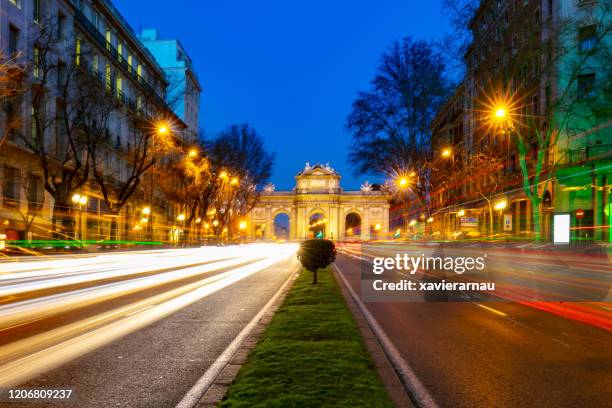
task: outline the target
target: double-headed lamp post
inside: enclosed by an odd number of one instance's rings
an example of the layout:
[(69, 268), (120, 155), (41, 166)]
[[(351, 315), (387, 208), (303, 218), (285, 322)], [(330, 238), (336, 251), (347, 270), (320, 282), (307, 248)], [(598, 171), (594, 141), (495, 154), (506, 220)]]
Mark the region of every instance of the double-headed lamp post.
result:
[(75, 228), (75, 240), (82, 240), (82, 207), (88, 203), (88, 197), (77, 193), (73, 195), (71, 199), (74, 204), (78, 206), (78, 234)]

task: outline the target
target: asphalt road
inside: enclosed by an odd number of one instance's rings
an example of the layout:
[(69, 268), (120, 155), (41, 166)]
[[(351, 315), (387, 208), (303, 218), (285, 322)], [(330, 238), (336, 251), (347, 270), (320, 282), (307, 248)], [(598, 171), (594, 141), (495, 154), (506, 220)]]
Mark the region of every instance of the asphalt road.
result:
[(15, 263), (0, 263), (0, 385), (33, 388), (71, 388), (76, 396), (72, 403), (51, 403), (3, 404), (7, 406), (147, 407), (173, 407), (273, 295), (297, 266), (293, 248), (286, 246), (249, 246), (227, 249), (169, 250), (100, 255), (93, 257), (59, 257)]
[[(493, 406), (516, 407), (609, 407), (612, 396), (612, 332), (597, 325), (606, 319), (612, 322), (612, 308), (610, 303), (569, 304), (501, 301), (493, 302), (426, 302), (418, 300), (409, 302), (389, 301), (366, 302), (367, 307), (438, 405), (444, 407), (476, 407)], [(360, 261), (352, 250), (339, 255), (336, 264), (356, 292), (361, 293)], [(507, 263), (514, 272), (530, 273), (530, 265), (544, 262), (542, 254), (532, 255), (507, 253), (512, 258)], [(609, 266), (605, 259), (596, 262), (600, 266)], [(598, 269), (587, 265), (586, 269), (592, 271)], [(579, 309), (584, 315), (577, 315)], [(503, 269), (503, 265), (494, 266)]]

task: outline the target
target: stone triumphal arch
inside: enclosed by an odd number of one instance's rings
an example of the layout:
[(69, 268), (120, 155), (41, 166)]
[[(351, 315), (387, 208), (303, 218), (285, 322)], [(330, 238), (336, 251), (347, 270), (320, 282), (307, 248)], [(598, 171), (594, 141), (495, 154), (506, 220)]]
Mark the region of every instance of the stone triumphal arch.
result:
[[(389, 229), (389, 204), (382, 192), (373, 190), (367, 182), (360, 191), (344, 191), (340, 186), (341, 176), (328, 165), (317, 164), (312, 166), (307, 163), (304, 169), (296, 175), (296, 185), (292, 191), (274, 191), (273, 186), (269, 186), (263, 191), (257, 204), (248, 215), (248, 236), (252, 239), (264, 239), (287, 238), (293, 240), (299, 240), (315, 237), (323, 237), (334, 240), (355, 239), (368, 239), (386, 236)], [(284, 219), (286, 223), (278, 222), (279, 219)]]

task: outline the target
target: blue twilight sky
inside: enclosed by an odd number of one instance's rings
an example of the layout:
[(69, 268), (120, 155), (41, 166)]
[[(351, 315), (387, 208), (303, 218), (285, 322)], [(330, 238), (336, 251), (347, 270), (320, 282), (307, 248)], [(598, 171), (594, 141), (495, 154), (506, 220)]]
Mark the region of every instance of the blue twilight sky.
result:
[(438, 39), (449, 29), (440, 9), (441, 0), (416, 1), (412, 0), (313, 0), (306, 2), (271, 0), (252, 1), (168, 0), (117, 0), (113, 2), (136, 31), (145, 28), (157, 28), (164, 38), (178, 38), (191, 56), (203, 87), (201, 102), (201, 125), (210, 135), (233, 123), (249, 122), (265, 139), (267, 149), (277, 153), (272, 181), (278, 189), (288, 189), (294, 186), (294, 176), (307, 162), (328, 162), (344, 176), (340, 184), (346, 189), (357, 189), (365, 179), (375, 181), (374, 177), (353, 177), (353, 171), (346, 161), (350, 137), (344, 129), (345, 120), (358, 89), (366, 89), (374, 73), (380, 53), (395, 40), (407, 36)]

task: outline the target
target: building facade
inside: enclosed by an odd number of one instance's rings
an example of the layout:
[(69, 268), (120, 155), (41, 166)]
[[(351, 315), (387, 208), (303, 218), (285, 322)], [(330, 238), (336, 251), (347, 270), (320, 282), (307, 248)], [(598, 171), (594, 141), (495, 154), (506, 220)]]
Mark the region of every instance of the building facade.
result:
[[(141, 182), (131, 201), (117, 214), (110, 214), (101, 193), (90, 172), (92, 167), (83, 166), (84, 181), (78, 190), (69, 192), (84, 198), (60, 204), (49, 193), (37, 153), (43, 151), (55, 174), (74, 176), (75, 161), (80, 157), (89, 164), (85, 147), (69, 161), (64, 160), (68, 133), (65, 123), (77, 123), (76, 113), (64, 121), (60, 116), (67, 112), (78, 112), (79, 105), (71, 103), (79, 92), (77, 79), (85, 76), (98, 84), (100, 91), (113, 96), (117, 105), (108, 115), (103, 136), (106, 150), (100, 153), (98, 168), (110, 187), (116, 190), (130, 179), (132, 172), (124, 158), (136, 149), (136, 144), (148, 137), (143, 129), (133, 125), (135, 119), (152, 123), (157, 117), (170, 118), (178, 129), (186, 126), (168, 107), (165, 101), (168, 82), (164, 71), (109, 0), (0, 0), (0, 48), (4, 57), (26, 67), (23, 81), (24, 93), (16, 100), (4, 101), (0, 128), (7, 129), (9, 107), (20, 124), (12, 130), (0, 148), (0, 234), (14, 240), (49, 239), (52, 221), (60, 214), (69, 215), (73, 223), (70, 232), (61, 226), (56, 235), (83, 240), (103, 240), (109, 238), (110, 216), (118, 219), (118, 239), (144, 238), (136, 226), (143, 218), (143, 208), (155, 224), (152, 228), (165, 238), (165, 218), (173, 216), (173, 208), (163, 200), (157, 199), (154, 185), (146, 192), (146, 183)], [(34, 95), (41, 88), (45, 101), (38, 105), (36, 119)], [(41, 141), (37, 146), (27, 143), (28, 139)]]
[[(612, 153), (612, 136), (609, 50), (611, 45), (610, 18), (612, 12), (609, 1), (542, 0), (522, 0), (504, 1), (482, 0), (470, 24), (473, 40), (465, 55), (466, 73), (462, 83), (453, 96), (439, 112), (432, 125), (433, 146), (447, 146), (465, 156), (447, 161), (447, 166), (468, 164), (475, 154), (483, 154), (496, 159), (499, 165), (494, 174), (468, 174), (460, 185), (443, 186), (432, 191), (431, 203), (434, 213), (439, 213), (432, 228), (448, 238), (464, 234), (533, 237), (535, 228), (534, 211), (538, 212), (541, 237), (552, 239), (554, 215), (571, 214), (573, 239), (610, 240), (609, 230), (610, 176)], [(527, 168), (532, 176), (540, 149), (543, 153), (541, 180), (536, 189), (541, 202), (535, 207), (524, 192), (519, 150), (511, 136), (511, 131), (521, 131), (525, 139)], [(491, 126), (491, 112), (496, 106), (512, 112), (515, 129)], [(549, 146), (542, 150), (537, 134), (542, 136), (551, 135)]]
[(169, 87), (166, 98), (169, 105), (185, 124), (187, 133), (185, 139), (194, 144), (199, 138), (199, 114), (201, 87), (191, 59), (180, 42), (174, 39), (163, 39), (156, 29), (144, 29), (139, 36), (140, 40), (153, 55), (166, 73), (169, 83)]
[[(386, 197), (379, 191), (374, 191), (366, 187), (359, 191), (344, 191), (340, 186), (341, 176), (328, 165), (317, 164), (312, 166), (307, 163), (304, 169), (296, 175), (296, 187), (291, 191), (275, 191), (269, 187), (263, 191), (257, 203), (247, 216), (249, 229), (247, 233), (247, 238), (268, 240), (279, 238), (279, 230), (287, 228), (288, 238), (292, 240), (302, 240), (315, 237), (336, 240), (363, 240), (387, 237), (389, 230), (389, 204)], [(288, 222), (288, 226), (281, 226), (278, 219), (283, 216)]]

